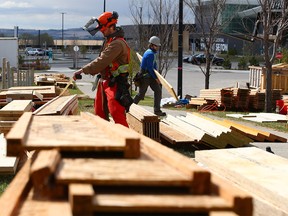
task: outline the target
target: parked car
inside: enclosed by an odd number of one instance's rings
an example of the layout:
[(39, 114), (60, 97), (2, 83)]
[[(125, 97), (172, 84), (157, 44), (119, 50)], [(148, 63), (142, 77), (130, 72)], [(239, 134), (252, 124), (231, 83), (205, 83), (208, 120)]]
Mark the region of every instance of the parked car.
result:
[(32, 48), (27, 50), (27, 55), (36, 56), (43, 56), (44, 54), (44, 50), (40, 48)]
[(24, 52), (25, 52), (26, 55), (28, 55), (28, 51), (32, 49), (32, 47), (26, 47)]
[(195, 64), (199, 64), (199, 63), (196, 58), (196, 56), (199, 54), (196, 54), (186, 57), (183, 58), (183, 62)]
[[(210, 60), (211, 60), (213, 65), (221, 66), (223, 64), (224, 60), (224, 58), (218, 57), (213, 54), (210, 54)], [(195, 56), (197, 62), (201, 64), (204, 63), (206, 63), (206, 55), (204, 54), (199, 54)]]

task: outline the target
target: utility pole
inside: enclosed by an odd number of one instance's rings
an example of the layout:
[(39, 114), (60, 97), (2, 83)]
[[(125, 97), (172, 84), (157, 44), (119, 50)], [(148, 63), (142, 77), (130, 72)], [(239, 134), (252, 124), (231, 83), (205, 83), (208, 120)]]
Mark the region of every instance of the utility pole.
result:
[(183, 72), (183, 52), (183, 0), (179, 0), (179, 19), (178, 36), (178, 91), (177, 93), (181, 100), (182, 97), (182, 89), (183, 75), (182, 71)]
[(106, 0), (104, 0), (104, 7), (103, 12), (107, 11), (106, 10)]
[(65, 12), (61, 12), (62, 16), (62, 47), (64, 47), (64, 16)]

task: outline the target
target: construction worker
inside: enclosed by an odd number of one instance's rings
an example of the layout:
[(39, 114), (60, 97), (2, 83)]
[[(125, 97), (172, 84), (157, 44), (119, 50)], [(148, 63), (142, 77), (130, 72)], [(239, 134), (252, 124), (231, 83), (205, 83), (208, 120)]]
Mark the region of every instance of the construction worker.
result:
[(75, 72), (74, 71), (73, 79), (75, 80), (80, 77), (82, 73), (87, 74), (101, 76), (98, 80), (94, 106), (95, 114), (109, 121), (109, 112), (115, 123), (118, 123), (128, 127), (126, 116), (126, 112), (128, 112), (129, 108), (133, 101), (128, 90), (130, 86), (127, 81), (128, 73), (128, 66), (130, 58), (130, 49), (125, 40), (124, 39), (124, 32), (121, 28), (116, 26), (118, 19), (118, 13), (114, 11), (112, 12), (103, 12), (98, 18), (93, 21), (98, 21), (98, 26), (93, 30), (93, 34), (100, 30), (104, 36), (105, 40), (100, 55), (94, 60)]
[(166, 113), (161, 111), (160, 106), (160, 104), (162, 96), (162, 91), (161, 84), (154, 71), (154, 68), (156, 71), (157, 67), (156, 58), (156, 54), (158, 50), (161, 45), (160, 40), (157, 36), (152, 36), (149, 40), (149, 45), (142, 58), (141, 65), (141, 73), (143, 78), (140, 80), (139, 87), (139, 93), (134, 97), (133, 102), (136, 104), (138, 104), (140, 100), (143, 100), (145, 95), (147, 91), (148, 85), (154, 92), (154, 114), (158, 115), (159, 116), (166, 116)]

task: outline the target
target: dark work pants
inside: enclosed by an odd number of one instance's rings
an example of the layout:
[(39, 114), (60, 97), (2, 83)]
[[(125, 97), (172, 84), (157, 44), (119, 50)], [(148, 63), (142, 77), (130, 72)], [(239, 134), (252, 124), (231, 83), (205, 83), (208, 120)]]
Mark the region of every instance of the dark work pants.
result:
[(143, 78), (140, 83), (139, 89), (139, 93), (135, 96), (133, 102), (136, 104), (138, 104), (140, 100), (143, 100), (149, 86), (154, 92), (154, 112), (160, 111), (160, 104), (162, 96), (162, 89), (160, 85), (158, 84), (156, 80), (150, 77), (148, 78)]

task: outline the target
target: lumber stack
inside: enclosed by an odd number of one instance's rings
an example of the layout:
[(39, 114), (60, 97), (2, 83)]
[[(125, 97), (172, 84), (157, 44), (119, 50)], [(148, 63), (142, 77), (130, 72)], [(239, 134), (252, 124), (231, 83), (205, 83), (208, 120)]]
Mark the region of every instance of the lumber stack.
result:
[(194, 108), (198, 110), (209, 110), (218, 109), (218, 103), (214, 99), (196, 98), (190, 98), (189, 100), (189, 104), (186, 105), (186, 107), (187, 109), (192, 108)]
[(225, 124), (232, 130), (236, 131), (239, 133), (243, 134), (243, 135), (252, 139), (255, 141), (263, 142), (267, 141), (268, 142), (287, 142), (287, 139), (284, 137), (279, 136), (273, 133), (268, 132), (257, 129), (254, 128), (243, 124), (224, 119), (223, 122)]
[[(287, 142), (287, 138), (277, 135), (271, 132), (267, 132), (253, 127), (242, 124), (238, 122), (234, 122), (226, 119), (223, 120), (213, 119), (198, 113), (188, 113), (184, 116), (173, 116), (169, 115), (161, 121), (166, 124), (165, 127), (170, 127), (171, 133), (167, 128), (167, 132), (161, 129), (160, 133), (164, 138), (167, 137), (165, 140), (169, 142), (170, 140), (170, 144), (181, 144), (181, 142), (186, 143), (192, 145), (197, 149), (210, 148), (220, 148), (239, 147), (243, 147), (248, 145), (253, 142)], [(173, 129), (177, 135), (173, 136), (174, 134), (172, 130)], [(181, 140), (181, 133), (183, 136), (183, 140)]]
[(216, 148), (237, 147), (244, 146), (253, 141), (245, 137), (239, 133), (228, 128), (220, 124), (215, 120), (200, 115), (188, 113), (186, 116), (178, 116), (174, 117), (169, 115), (163, 121), (175, 128), (176, 130), (181, 131), (187, 136), (194, 138), (194, 144), (200, 148), (201, 144), (209, 148)]
[(219, 105), (224, 106), (227, 108), (232, 108), (233, 106), (233, 91), (230, 89), (224, 89), (221, 88), (217, 89), (204, 89), (200, 90), (200, 95), (199, 97), (207, 99), (212, 99), (217, 101)]
[(68, 83), (70, 88), (74, 87), (73, 86), (73, 83), (71, 82), (70, 81), (71, 78), (68, 77), (64, 74), (43, 74), (39, 75), (34, 75), (34, 81), (37, 86), (49, 86), (54, 85), (58, 86), (62, 88), (65, 88)]
[[(265, 106), (265, 100), (266, 90), (251, 90), (251, 92), (249, 98), (249, 107), (255, 110), (264, 110)], [(282, 97), (281, 90), (279, 89), (273, 89), (272, 92), (272, 102), (271, 100), (272, 109), (275, 110), (276, 106), (276, 100), (280, 100)]]
[(0, 206), (6, 206), (1, 211), (1, 216), (13, 215), (17, 216), (32, 215), (44, 216), (61, 214), (62, 216), (81, 215), (139, 215), (186, 215), (231, 215), (251, 216), (253, 206), (251, 196), (233, 186), (199, 166), (192, 160), (172, 150), (145, 136), (118, 124), (113, 124), (89, 113), (81, 113), (81, 116), (49, 116), (50, 122), (47, 116), (33, 116), (25, 113), (9, 133), (7, 139), (8, 147), (7, 151), (11, 155), (18, 154), (17, 150), (26, 149), (32, 149), (36, 150), (33, 161), (29, 160), (20, 171), (0, 198)]
[(9, 102), (12, 100), (31, 100), (33, 101), (35, 105), (42, 105), (49, 101), (58, 95), (59, 95), (58, 89), (54, 86), (21, 86), (19, 87), (12, 87), (5, 91), (0, 92), (0, 106), (4, 106)]
[(129, 127), (133, 129), (139, 133), (151, 138), (157, 141), (160, 141), (159, 125), (160, 121), (159, 117), (136, 104), (132, 104), (129, 111), (126, 116), (127, 116), (127, 121), (129, 125)]
[(248, 110), (249, 104), (249, 99), (250, 89), (236, 88), (232, 88), (233, 94), (233, 105), (236, 110)]
[(77, 113), (78, 109), (78, 100), (77, 95), (73, 95), (69, 96), (58, 96), (48, 102), (33, 112), (34, 115), (72, 115)]
[(260, 91), (255, 89), (251, 89), (251, 91), (249, 97), (249, 108), (253, 110), (264, 110), (265, 106), (265, 93), (264, 91)]
[(288, 194), (287, 186), (288, 182), (288, 161), (287, 159), (270, 153), (254, 147), (246, 147), (243, 148), (196, 151), (195, 154), (195, 159), (214, 173), (222, 176), (230, 181), (230, 184), (235, 184), (246, 191), (253, 196), (254, 210), (254, 215), (288, 215), (288, 208), (287, 204)]
[(32, 102), (31, 100), (13, 100), (2, 108), (0, 110), (0, 133), (4, 133), (6, 135), (10, 130), (13, 126), (16, 121), (21, 117), (24, 112), (32, 112), (33, 107)]

